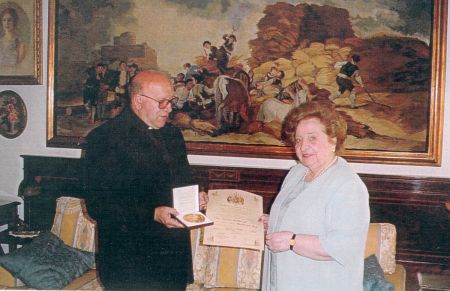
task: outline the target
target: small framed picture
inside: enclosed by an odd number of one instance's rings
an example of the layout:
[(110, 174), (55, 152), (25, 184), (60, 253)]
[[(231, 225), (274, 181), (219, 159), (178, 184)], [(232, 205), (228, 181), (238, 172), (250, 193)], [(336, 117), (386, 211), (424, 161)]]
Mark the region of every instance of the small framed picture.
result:
[(42, 84), (42, 76), (41, 25), (41, 0), (17, 0), (11, 1), (0, 0), (0, 81), (0, 85), (9, 84)]
[(16, 92), (9, 90), (4, 91), (0, 92), (0, 134), (5, 137), (10, 139), (18, 137), (24, 130), (26, 126), (27, 122), (27, 111), (24, 102), (20, 96)]

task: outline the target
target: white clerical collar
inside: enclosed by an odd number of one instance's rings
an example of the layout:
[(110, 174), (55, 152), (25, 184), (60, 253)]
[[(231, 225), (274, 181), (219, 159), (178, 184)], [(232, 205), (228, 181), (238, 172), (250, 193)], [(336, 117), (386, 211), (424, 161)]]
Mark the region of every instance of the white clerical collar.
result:
[(150, 126), (148, 126), (149, 131), (150, 130), (152, 130), (154, 129)]

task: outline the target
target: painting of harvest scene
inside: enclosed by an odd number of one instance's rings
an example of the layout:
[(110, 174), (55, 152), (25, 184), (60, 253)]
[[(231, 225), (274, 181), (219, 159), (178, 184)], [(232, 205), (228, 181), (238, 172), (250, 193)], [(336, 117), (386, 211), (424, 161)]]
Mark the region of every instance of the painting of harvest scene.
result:
[(345, 1), (341, 0), (289, 1), (254, 0), (231, 1), (123, 0), (88, 1), (61, 0), (53, 2), (55, 38), (54, 75), (54, 136), (80, 141), (95, 127), (120, 113), (128, 103), (127, 86), (137, 71), (149, 69), (163, 71), (173, 81), (174, 93), (178, 101), (173, 107), (170, 122), (181, 128), (188, 145), (197, 143), (212, 148), (216, 145), (258, 146), (285, 147), (282, 136), (283, 121), (289, 110), (303, 103), (318, 100), (333, 103), (348, 122), (348, 135), (345, 146), (348, 150), (404, 152), (424, 152), (428, 151), (432, 68), (432, 49), (430, 45), (433, 26), (434, 1), (403, 0)]

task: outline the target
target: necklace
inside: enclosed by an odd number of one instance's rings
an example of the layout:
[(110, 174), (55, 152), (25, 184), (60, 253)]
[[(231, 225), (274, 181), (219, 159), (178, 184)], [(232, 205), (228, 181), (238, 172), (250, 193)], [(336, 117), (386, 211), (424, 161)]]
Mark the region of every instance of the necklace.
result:
[(306, 176), (313, 172), (308, 168), (302, 179), (303, 180), (306, 182), (311, 182), (318, 178), (319, 177), (334, 164), (337, 160), (337, 156), (335, 156), (333, 160), (324, 167), (318, 174), (314, 176), (310, 179), (306, 179)]

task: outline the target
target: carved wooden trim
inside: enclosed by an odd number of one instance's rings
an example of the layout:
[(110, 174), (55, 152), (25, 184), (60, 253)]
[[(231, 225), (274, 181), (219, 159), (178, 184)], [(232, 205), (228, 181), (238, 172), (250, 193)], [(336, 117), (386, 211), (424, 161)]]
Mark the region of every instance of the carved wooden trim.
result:
[(210, 181), (214, 180), (215, 181), (224, 181), (239, 182), (240, 178), (240, 172), (236, 170), (225, 170), (212, 169), (208, 170), (208, 177)]

